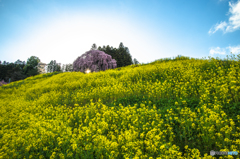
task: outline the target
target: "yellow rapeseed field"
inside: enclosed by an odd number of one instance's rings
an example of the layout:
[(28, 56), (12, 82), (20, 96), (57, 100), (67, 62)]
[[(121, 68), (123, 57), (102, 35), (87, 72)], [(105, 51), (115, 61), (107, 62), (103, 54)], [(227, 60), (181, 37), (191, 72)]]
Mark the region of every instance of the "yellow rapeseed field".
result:
[(124, 158), (128, 159), (195, 158), (239, 158), (239, 154), (235, 155), (210, 156), (210, 151), (236, 151), (240, 153), (240, 66), (240, 61), (221, 61), (213, 58), (208, 60), (200, 59), (190, 59), (171, 61), (158, 61), (144, 65), (132, 65), (126, 67), (86, 74), (79, 72), (51, 73), (39, 75), (5, 85), (0, 88), (0, 159), (17, 158), (32, 159), (36, 158), (65, 159), (76, 158), (87, 159)]

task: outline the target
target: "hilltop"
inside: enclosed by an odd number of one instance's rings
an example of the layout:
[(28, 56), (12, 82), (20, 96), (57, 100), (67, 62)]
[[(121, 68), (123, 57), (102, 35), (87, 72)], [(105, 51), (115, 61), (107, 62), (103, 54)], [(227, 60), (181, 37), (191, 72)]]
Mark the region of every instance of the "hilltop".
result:
[(15, 158), (19, 157), (34, 158), (105, 158), (164, 157), (169, 156), (173, 158), (180, 157), (191, 157), (209, 156), (210, 150), (223, 151), (236, 151), (240, 149), (239, 131), (240, 127), (240, 90), (239, 79), (240, 61), (223, 61), (215, 59), (206, 60), (182, 57), (174, 60), (167, 59), (157, 60), (151, 63), (134, 65), (87, 74), (80, 72), (69, 72), (61, 73), (57, 72), (38, 75), (5, 85), (0, 87), (0, 122), (0, 158)]

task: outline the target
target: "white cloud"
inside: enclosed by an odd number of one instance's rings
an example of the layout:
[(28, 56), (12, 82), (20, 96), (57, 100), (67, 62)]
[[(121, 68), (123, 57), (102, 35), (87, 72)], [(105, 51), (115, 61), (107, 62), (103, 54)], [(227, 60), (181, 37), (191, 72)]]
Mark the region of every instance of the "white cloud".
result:
[(211, 54), (209, 55), (217, 54), (221, 54), (222, 55), (226, 54), (227, 51), (227, 53), (240, 54), (240, 45), (236, 46), (231, 46), (224, 48), (217, 47), (213, 48), (211, 48), (209, 53)]
[(230, 9), (229, 10), (230, 15), (229, 20), (229, 22), (224, 22), (226, 21), (219, 23), (221, 24), (216, 24), (215, 26), (210, 29), (208, 33), (210, 34), (214, 34), (216, 31), (221, 30), (225, 33), (230, 32), (236, 31), (236, 30), (240, 29), (240, 0), (239, 0), (235, 3), (233, 3), (229, 2)]
[(216, 31), (220, 30), (224, 31), (227, 25), (227, 24), (224, 20), (224, 22), (219, 23), (221, 24), (216, 24), (215, 26), (210, 29), (208, 33), (210, 34), (214, 34)]
[(229, 24), (226, 30), (227, 32), (231, 32), (236, 30), (240, 28), (240, 1), (239, 1), (235, 4), (231, 4), (231, 2), (229, 2), (230, 8), (231, 6), (230, 11), (231, 15), (232, 14), (230, 18), (229, 19)]
[(240, 54), (240, 45), (233, 47), (230, 46), (228, 47), (229, 51), (233, 53), (234, 54)]
[(216, 54), (225, 54), (226, 53), (225, 49), (218, 47), (214, 48), (212, 48), (210, 49), (210, 53), (211, 55)]

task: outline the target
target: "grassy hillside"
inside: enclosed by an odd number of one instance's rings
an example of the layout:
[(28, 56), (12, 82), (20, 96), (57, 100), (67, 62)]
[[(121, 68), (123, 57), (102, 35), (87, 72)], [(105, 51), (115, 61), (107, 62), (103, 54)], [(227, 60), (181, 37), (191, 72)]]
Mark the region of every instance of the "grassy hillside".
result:
[[(177, 60), (159, 60), (149, 64), (141, 65), (135, 65), (94, 73), (85, 74), (80, 72), (52, 73), (34, 76), (21, 81), (11, 83), (0, 87), (0, 158), (77, 158), (150, 158), (201, 158), (212, 158), (209, 151), (240, 151), (240, 87), (239, 78), (240, 62), (230, 61), (191, 59), (182, 58)], [(229, 155), (224, 157), (233, 157)]]

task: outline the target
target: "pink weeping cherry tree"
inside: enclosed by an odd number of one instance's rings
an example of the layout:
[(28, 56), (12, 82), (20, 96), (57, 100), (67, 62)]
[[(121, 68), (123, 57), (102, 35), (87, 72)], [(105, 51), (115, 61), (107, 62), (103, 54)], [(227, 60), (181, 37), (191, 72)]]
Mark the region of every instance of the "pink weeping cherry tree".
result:
[(101, 70), (105, 71), (105, 70), (109, 69), (113, 69), (117, 67), (117, 63), (115, 59), (112, 59), (111, 55), (109, 55), (102, 51), (96, 50), (91, 50), (89, 51), (88, 51), (76, 59), (73, 63), (73, 71), (78, 71), (83, 72), (87, 70), (87, 69), (91, 71), (92, 72), (97, 72)]

